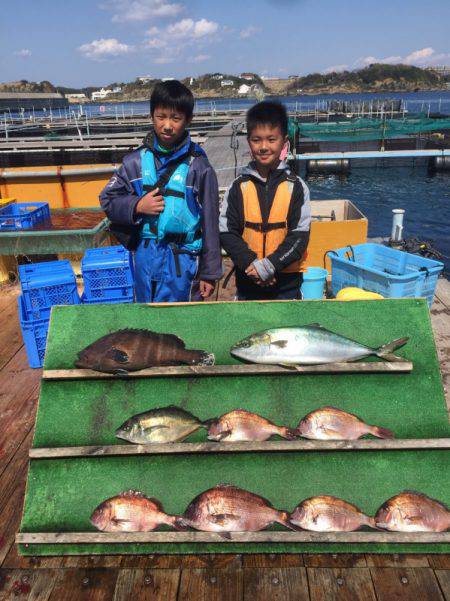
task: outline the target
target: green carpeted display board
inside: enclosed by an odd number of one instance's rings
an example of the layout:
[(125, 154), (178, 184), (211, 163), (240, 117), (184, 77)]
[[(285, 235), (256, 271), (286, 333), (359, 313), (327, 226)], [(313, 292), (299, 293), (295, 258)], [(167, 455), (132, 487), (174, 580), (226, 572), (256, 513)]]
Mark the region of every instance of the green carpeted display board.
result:
[[(219, 303), (169, 306), (119, 305), (57, 307), (53, 310), (45, 365), (46, 369), (71, 368), (79, 350), (107, 332), (126, 327), (147, 328), (177, 334), (185, 340), (187, 346), (215, 352), (218, 364), (236, 363), (228, 353), (231, 345), (250, 333), (269, 327), (317, 323), (373, 347), (407, 335), (412, 339), (397, 353), (415, 364), (412, 374), (369, 374), (252, 376), (230, 377), (77, 381), (43, 381), (37, 417), (34, 447), (97, 445), (119, 443), (113, 432), (129, 416), (156, 407), (175, 404), (191, 411), (203, 419), (217, 416), (237, 407), (255, 411), (281, 425), (294, 426), (306, 413), (327, 403), (357, 414), (368, 422), (392, 429), (399, 438), (449, 437), (450, 431), (427, 305), (424, 300), (403, 299), (378, 301), (340, 302)], [(21, 532), (94, 531), (88, 519), (94, 508), (103, 500), (131, 487), (160, 499), (168, 513), (180, 514), (196, 494), (220, 482), (230, 482), (266, 497), (279, 509), (292, 510), (301, 499), (318, 494), (333, 494), (355, 503), (371, 515), (385, 499), (408, 487), (450, 503), (449, 452), (438, 450), (397, 451), (257, 453), (76, 458), (31, 461)], [(96, 553), (315, 552), (450, 552), (450, 545), (388, 544), (192, 544), (42, 545), (20, 546), (20, 552), (29, 555)], [(190, 441), (207, 439), (204, 429), (189, 437)]]

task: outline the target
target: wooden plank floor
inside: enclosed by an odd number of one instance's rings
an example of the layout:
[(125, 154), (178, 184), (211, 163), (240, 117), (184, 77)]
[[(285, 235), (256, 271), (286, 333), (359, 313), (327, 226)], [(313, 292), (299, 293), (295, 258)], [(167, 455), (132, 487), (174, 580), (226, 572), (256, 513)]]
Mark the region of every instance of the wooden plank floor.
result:
[[(28, 368), (19, 328), (16, 306), (18, 286), (0, 288), (0, 601), (19, 599), (42, 601), (75, 601), (84, 600), (107, 601), (149, 600), (156, 601), (187, 600), (316, 601), (332, 600), (365, 601), (391, 601), (395, 599), (418, 601), (450, 601), (450, 556), (434, 555), (358, 555), (353, 554), (295, 555), (199, 555), (177, 556), (152, 555), (140, 556), (84, 556), (39, 558), (18, 556), (14, 542), (14, 536), (19, 527), (33, 427), (38, 397), (41, 371)], [(440, 279), (431, 315), (441, 366), (448, 408), (450, 401), (450, 282)], [(234, 290), (230, 287), (219, 293), (219, 299), (233, 298)]]

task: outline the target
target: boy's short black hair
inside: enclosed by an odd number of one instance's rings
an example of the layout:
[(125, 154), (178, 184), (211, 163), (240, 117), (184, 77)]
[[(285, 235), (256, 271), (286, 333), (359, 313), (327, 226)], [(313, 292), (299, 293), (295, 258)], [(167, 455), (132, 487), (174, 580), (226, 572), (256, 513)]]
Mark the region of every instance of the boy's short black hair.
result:
[(252, 131), (259, 125), (264, 125), (268, 124), (274, 127), (279, 127), (283, 136), (286, 136), (288, 131), (288, 117), (286, 109), (281, 103), (272, 101), (264, 101), (256, 104), (248, 110), (246, 117), (247, 136), (250, 136)]
[(194, 98), (192, 92), (183, 84), (177, 80), (169, 80), (171, 81), (159, 82), (153, 89), (150, 100), (150, 112), (152, 116), (157, 107), (161, 107), (173, 109), (182, 113), (189, 119), (192, 117), (194, 108)]

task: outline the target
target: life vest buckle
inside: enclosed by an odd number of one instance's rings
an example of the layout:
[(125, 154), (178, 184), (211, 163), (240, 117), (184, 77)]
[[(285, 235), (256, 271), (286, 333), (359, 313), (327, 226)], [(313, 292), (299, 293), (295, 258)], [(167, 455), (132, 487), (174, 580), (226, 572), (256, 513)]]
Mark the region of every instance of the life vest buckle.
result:
[(252, 229), (260, 233), (266, 234), (271, 231), (278, 229), (283, 229), (287, 228), (287, 222), (263, 223), (244, 221), (244, 227), (247, 228)]

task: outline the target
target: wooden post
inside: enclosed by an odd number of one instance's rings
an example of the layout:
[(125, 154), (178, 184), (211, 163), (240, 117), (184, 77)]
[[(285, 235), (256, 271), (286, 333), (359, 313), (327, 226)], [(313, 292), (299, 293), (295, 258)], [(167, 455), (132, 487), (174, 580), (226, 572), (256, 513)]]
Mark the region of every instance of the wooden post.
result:
[(148, 378), (155, 377), (189, 377), (233, 376), (256, 375), (286, 375), (319, 374), (360, 373), (407, 373), (412, 371), (413, 363), (399, 359), (397, 362), (345, 362), (316, 365), (298, 365), (287, 367), (276, 365), (261, 365), (257, 364), (243, 365), (239, 364), (229, 365), (199, 366), (172, 366), (152, 367), (132, 372), (121, 372), (114, 374), (94, 371), (87, 369), (66, 369), (44, 370), (43, 379), (47, 380), (86, 379)]
[(20, 533), (16, 534), (16, 544), (104, 544), (125, 543), (129, 544), (142, 543), (225, 543), (229, 542), (248, 543), (351, 543), (355, 544), (362, 543), (404, 543), (409, 544), (416, 543), (423, 544), (427, 543), (442, 544), (450, 542), (450, 532), (416, 532), (412, 533), (375, 531), (342, 532), (278, 531), (272, 531), (267, 530), (256, 532), (230, 532), (225, 538), (221, 533), (196, 531), (182, 532), (167, 531), (137, 532), (62, 532)]
[(124, 444), (96, 446), (34, 448), (30, 449), (29, 454), (30, 459), (52, 459), (72, 457), (91, 457), (176, 454), (267, 452), (355, 451), (376, 450), (375, 451), (417, 449), (423, 450), (442, 449), (450, 449), (450, 438), (437, 438), (435, 439), (375, 439), (347, 440), (308, 440), (300, 439), (291, 441), (281, 440), (272, 441), (204, 442), (150, 443), (145, 445), (139, 444)]

